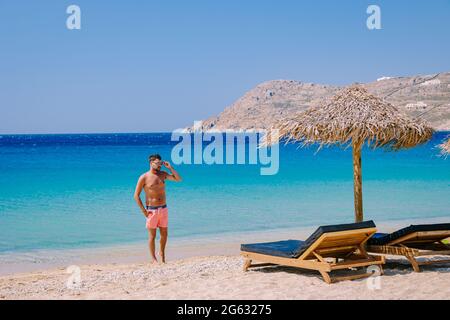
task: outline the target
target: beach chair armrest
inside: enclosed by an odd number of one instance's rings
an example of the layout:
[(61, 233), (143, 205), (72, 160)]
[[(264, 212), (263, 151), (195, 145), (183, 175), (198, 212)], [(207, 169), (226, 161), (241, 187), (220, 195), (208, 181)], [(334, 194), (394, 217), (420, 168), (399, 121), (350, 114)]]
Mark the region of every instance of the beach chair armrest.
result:
[(394, 255), (415, 256), (420, 255), (420, 251), (417, 249), (412, 248), (395, 246), (383, 245), (370, 245), (368, 246), (367, 247), (367, 251), (371, 253), (386, 254)]
[(345, 261), (330, 264), (331, 269), (334, 270), (345, 269), (350, 268), (365, 267), (363, 266), (377, 265), (377, 264), (381, 265), (385, 263), (385, 258), (381, 256), (369, 256), (369, 258), (367, 258), (356, 260), (343, 260)]

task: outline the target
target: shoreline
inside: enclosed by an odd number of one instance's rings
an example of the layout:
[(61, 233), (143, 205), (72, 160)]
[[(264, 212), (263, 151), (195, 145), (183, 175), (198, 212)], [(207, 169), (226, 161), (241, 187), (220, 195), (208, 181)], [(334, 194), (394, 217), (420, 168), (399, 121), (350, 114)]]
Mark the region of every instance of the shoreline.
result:
[[(150, 259), (147, 241), (117, 245), (108, 245), (96, 247), (82, 248), (36, 250), (13, 253), (0, 253), (0, 277), (10, 276), (54, 269), (68, 268), (73, 265), (93, 265), (110, 264), (115, 265), (135, 263), (147, 263)], [(243, 232), (234, 232), (216, 235), (205, 235), (194, 237), (169, 239), (166, 249), (166, 258), (167, 262), (198, 257), (215, 256), (234, 256), (239, 255), (241, 243), (268, 242), (289, 239), (305, 239), (319, 226), (306, 226), (301, 227)], [(392, 220), (377, 222), (378, 232), (391, 232), (411, 224), (421, 224), (449, 222), (450, 218), (439, 217), (433, 218), (406, 220)], [(158, 252), (159, 244), (157, 240), (156, 248)]]

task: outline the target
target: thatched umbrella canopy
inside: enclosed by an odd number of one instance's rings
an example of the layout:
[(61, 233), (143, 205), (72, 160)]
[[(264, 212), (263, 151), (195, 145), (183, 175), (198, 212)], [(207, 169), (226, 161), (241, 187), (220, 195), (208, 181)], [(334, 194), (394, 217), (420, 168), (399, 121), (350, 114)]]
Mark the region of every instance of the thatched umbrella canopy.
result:
[[(277, 122), (272, 129), (278, 130), (278, 138), (284, 140), (288, 143), (293, 141), (300, 142), (303, 146), (318, 143), (320, 148), (326, 145), (339, 145), (353, 148), (354, 188), (355, 214), (357, 223), (363, 220), (361, 159), (361, 148), (365, 142), (374, 149), (381, 147), (392, 150), (412, 147), (427, 141), (432, 137), (433, 129), (421, 120), (414, 120), (403, 114), (394, 106), (371, 94), (364, 87), (354, 85), (340, 91), (333, 97), (322, 104), (311, 108), (299, 114), (293, 118)], [(268, 145), (276, 142), (266, 135), (261, 145)]]
[(450, 153), (450, 135), (447, 140), (438, 146), (441, 148), (441, 153), (446, 156), (448, 156)]

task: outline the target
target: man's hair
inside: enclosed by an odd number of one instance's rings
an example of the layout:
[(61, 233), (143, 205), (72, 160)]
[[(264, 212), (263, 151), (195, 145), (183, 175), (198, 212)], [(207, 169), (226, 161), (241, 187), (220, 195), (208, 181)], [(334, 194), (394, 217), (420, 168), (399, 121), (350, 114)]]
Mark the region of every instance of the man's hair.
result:
[(161, 156), (158, 154), (153, 154), (149, 156), (149, 160), (150, 162), (157, 159), (160, 160), (161, 160)]

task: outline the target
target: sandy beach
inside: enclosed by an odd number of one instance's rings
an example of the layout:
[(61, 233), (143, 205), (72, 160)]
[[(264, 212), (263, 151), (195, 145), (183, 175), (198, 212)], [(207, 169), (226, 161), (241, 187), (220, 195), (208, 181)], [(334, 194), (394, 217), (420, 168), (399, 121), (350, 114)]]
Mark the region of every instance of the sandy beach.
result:
[[(295, 235), (299, 238), (306, 238), (315, 228), (305, 228), (263, 233), (232, 234), (218, 238), (211, 237), (192, 240), (173, 240), (168, 247), (168, 261), (165, 265), (146, 263), (149, 259), (145, 243), (111, 248), (101, 248), (86, 250), (66, 250), (34, 254), (33, 263), (26, 262), (30, 255), (16, 256), (9, 263), (3, 255), (0, 260), (0, 299), (450, 299), (450, 264), (422, 266), (423, 272), (415, 274), (405, 258), (388, 257), (384, 275), (378, 279), (373, 278), (353, 281), (344, 281), (329, 285), (324, 282), (318, 272), (280, 266), (252, 269), (247, 272), (242, 272), (243, 260), (239, 255), (239, 244), (290, 238)], [(406, 223), (398, 220), (397, 222), (379, 223), (380, 229), (392, 231)], [(71, 277), (76, 281), (79, 274), (78, 284), (71, 287), (67, 285)], [(433, 222), (433, 219), (418, 222)]]
[(379, 288), (373, 282), (368, 286), (367, 280), (345, 281), (329, 285), (323, 282), (318, 273), (287, 267), (274, 267), (254, 269), (247, 272), (242, 272), (242, 259), (238, 256), (211, 256), (182, 259), (169, 262), (165, 265), (133, 264), (116, 265), (112, 264), (80, 266), (80, 286), (68, 287), (67, 282), (70, 275), (62, 268), (39, 272), (0, 277), (0, 299), (450, 299), (450, 264), (438, 266), (425, 266), (422, 273), (415, 273), (405, 264), (398, 260), (392, 260), (386, 265), (385, 275), (379, 278)]

